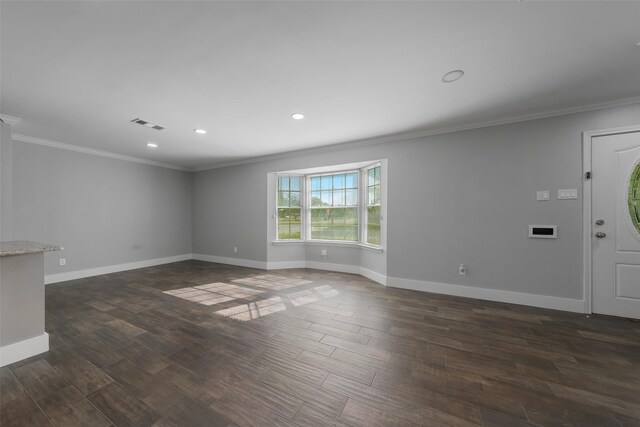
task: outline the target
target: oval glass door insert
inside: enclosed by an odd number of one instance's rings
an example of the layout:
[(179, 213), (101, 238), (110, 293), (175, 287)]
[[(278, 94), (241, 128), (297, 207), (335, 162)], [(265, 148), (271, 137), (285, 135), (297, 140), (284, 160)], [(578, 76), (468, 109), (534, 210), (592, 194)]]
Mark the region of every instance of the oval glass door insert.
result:
[(640, 159), (633, 169), (629, 180), (628, 201), (629, 214), (632, 222), (638, 234), (640, 234)]

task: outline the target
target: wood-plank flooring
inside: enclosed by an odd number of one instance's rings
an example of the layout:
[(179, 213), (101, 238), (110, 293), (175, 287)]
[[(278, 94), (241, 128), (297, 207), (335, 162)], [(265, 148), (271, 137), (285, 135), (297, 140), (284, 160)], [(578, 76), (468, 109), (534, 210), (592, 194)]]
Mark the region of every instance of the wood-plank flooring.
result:
[[(1, 426), (216, 426), (241, 425), (274, 426), (411, 426), (640, 426), (640, 323), (622, 319), (583, 315), (389, 288), (374, 283), (360, 276), (306, 269), (270, 272), (196, 261), (187, 261), (46, 286), (46, 329), (50, 335), (51, 351), (0, 369)], [(197, 286), (218, 283), (236, 286), (215, 285), (207, 289), (236, 299), (206, 306), (207, 297)], [(188, 288), (193, 301), (163, 292)]]

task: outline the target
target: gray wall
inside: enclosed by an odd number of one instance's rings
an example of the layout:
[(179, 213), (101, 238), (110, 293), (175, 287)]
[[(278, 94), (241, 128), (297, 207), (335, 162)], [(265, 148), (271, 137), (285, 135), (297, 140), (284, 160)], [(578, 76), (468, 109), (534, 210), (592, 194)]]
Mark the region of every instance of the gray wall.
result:
[(0, 240), (11, 240), (11, 225), (12, 185), (12, 143), (10, 138), (11, 132), (11, 125), (0, 122)]
[[(640, 124), (640, 105), (628, 106), (421, 138), (333, 151), (290, 155), (285, 158), (194, 173), (193, 190), (193, 253), (263, 261), (283, 259), (271, 255), (265, 183), (268, 172), (388, 158), (388, 194), (386, 272), (390, 277), (472, 286), (570, 298), (582, 299), (582, 132), (600, 129)], [(558, 240), (527, 239), (528, 224), (557, 224)], [(579, 188), (579, 200), (557, 200), (557, 189)], [(536, 202), (536, 190), (549, 190), (552, 196), (549, 202)], [(457, 275), (460, 262), (468, 265), (469, 273), (466, 277)], [(310, 247), (307, 256), (316, 256), (315, 247)], [(291, 254), (298, 258), (300, 251), (290, 248)], [(240, 246), (239, 254), (232, 253), (233, 246)], [(366, 264), (375, 265), (369, 258)]]
[[(13, 177), (12, 240), (36, 240), (65, 246), (63, 252), (47, 253), (45, 257), (45, 274), (53, 274), (191, 253), (191, 173), (13, 141)], [(66, 266), (58, 266), (60, 257), (66, 258)]]

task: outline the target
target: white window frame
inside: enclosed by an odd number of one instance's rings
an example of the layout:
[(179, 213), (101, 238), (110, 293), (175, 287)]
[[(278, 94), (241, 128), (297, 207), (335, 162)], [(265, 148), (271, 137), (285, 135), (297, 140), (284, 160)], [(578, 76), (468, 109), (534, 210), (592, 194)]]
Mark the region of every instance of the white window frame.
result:
[[(276, 178), (275, 185), (275, 239), (274, 244), (291, 244), (295, 243), (312, 244), (332, 244), (343, 246), (355, 246), (367, 248), (377, 251), (381, 251), (385, 244), (385, 234), (382, 229), (383, 225), (383, 217), (386, 189), (382, 174), (386, 172), (382, 161), (376, 161), (359, 168), (353, 168), (337, 169), (324, 172), (302, 173), (281, 172), (275, 173)], [(310, 233), (311, 215), (311, 177), (331, 176), (356, 172), (358, 181), (358, 203), (356, 207), (358, 219), (358, 241), (339, 240), (311, 239)], [(301, 226), (300, 239), (279, 239), (278, 193), (280, 177), (300, 177), (301, 205)], [(380, 194), (381, 218), (381, 238), (379, 246), (367, 242), (367, 224), (368, 220), (367, 211), (367, 174), (369, 170), (379, 166), (381, 170), (381, 190)]]
[[(360, 242), (362, 245), (376, 248), (384, 246), (383, 245), (382, 219), (383, 221), (382, 212), (382, 207), (384, 202), (383, 197), (384, 192), (383, 189), (383, 180), (382, 176), (383, 172), (382, 162), (377, 162), (361, 169), (361, 173), (362, 181), (365, 185), (361, 193), (362, 201), (361, 199), (362, 211), (362, 231), (360, 237)], [(368, 190), (368, 171), (377, 167), (380, 167), (380, 223), (380, 244), (376, 245), (368, 242)]]

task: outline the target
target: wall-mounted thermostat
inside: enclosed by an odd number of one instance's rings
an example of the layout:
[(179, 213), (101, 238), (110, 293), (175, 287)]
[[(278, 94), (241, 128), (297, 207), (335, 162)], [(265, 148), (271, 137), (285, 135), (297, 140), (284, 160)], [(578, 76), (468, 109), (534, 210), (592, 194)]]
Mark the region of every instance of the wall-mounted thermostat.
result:
[(529, 225), (529, 238), (542, 238), (553, 239), (557, 238), (557, 225)]

